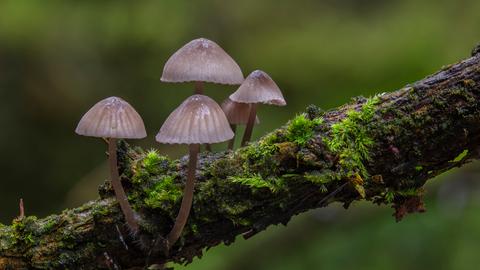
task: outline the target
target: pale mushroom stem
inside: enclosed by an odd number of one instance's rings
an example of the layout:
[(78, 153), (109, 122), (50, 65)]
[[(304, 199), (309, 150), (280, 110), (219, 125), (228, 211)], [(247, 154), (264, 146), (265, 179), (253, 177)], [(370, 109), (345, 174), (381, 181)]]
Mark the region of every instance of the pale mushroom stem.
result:
[(195, 183), (195, 175), (198, 157), (200, 146), (199, 144), (190, 144), (189, 147), (189, 161), (187, 179), (186, 185), (184, 189), (184, 194), (182, 200), (181, 206), (174, 225), (167, 237), (169, 248), (172, 247), (179, 238), (188, 219), (192, 204), (193, 200), (194, 187)]
[(203, 94), (204, 90), (203, 83), (204, 82), (198, 81), (195, 82), (195, 87), (194, 94)]
[(237, 125), (236, 124), (232, 124), (230, 125), (233, 132), (234, 133), (234, 137), (230, 140), (229, 140), (228, 144), (228, 148), (229, 150), (233, 150), (234, 146), (235, 139), (236, 135), (236, 129)]
[(138, 224), (135, 218), (133, 210), (128, 202), (128, 198), (125, 192), (121, 183), (118, 171), (117, 158), (117, 140), (114, 138), (109, 138), (109, 158), (111, 179), (111, 183), (117, 200), (125, 217), (127, 223), (130, 228), (134, 233), (138, 232), (139, 228)]
[(255, 123), (256, 115), (257, 104), (253, 103), (251, 106), (250, 112), (247, 124), (241, 144), (242, 147), (245, 146), (248, 141), (250, 141), (253, 129), (254, 123)]

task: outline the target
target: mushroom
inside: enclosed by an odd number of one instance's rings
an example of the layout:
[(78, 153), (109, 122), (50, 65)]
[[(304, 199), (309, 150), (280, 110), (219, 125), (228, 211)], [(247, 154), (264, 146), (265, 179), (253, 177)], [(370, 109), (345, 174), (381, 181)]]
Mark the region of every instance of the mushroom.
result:
[[(195, 82), (194, 94), (203, 94), (204, 82), (232, 85), (240, 85), (244, 79), (243, 73), (238, 65), (219, 45), (212, 41), (204, 38), (199, 38), (189, 42), (177, 51), (167, 60), (160, 80), (163, 82)], [(211, 146), (206, 143), (206, 150), (211, 152)]]
[(189, 97), (177, 108), (169, 115), (156, 137), (156, 140), (161, 143), (172, 144), (189, 144), (189, 160), (187, 178), (184, 194), (179, 212), (174, 225), (167, 238), (169, 248), (178, 240), (188, 219), (193, 199), (196, 167), (200, 144), (208, 144), (221, 142), (229, 140), (234, 136), (226, 117), (219, 105), (212, 99), (206, 96), (197, 94)]
[(127, 223), (131, 230), (136, 233), (139, 227), (120, 180), (117, 164), (117, 139), (138, 139), (146, 137), (145, 127), (141, 117), (129, 103), (118, 97), (109, 97), (95, 104), (81, 119), (75, 131), (77, 134), (85, 136), (107, 138), (109, 147), (108, 147), (111, 181), (112, 186), (117, 200), (125, 217)]
[(238, 65), (219, 45), (212, 41), (204, 38), (200, 38), (191, 41), (174, 53), (168, 60), (165, 65), (161, 79), (162, 82), (195, 82), (195, 94), (203, 94), (203, 82), (207, 82), (231, 85), (238, 85), (242, 83), (244, 79), (242, 71)]
[[(224, 112), (227, 118), (234, 133), (234, 138), (230, 139), (228, 145), (228, 149), (232, 150), (234, 145), (236, 130), (237, 125), (245, 125), (247, 124), (251, 108), (251, 104), (241, 103), (235, 102), (228, 98), (221, 104), (222, 109)], [(259, 123), (258, 117), (255, 118), (255, 124)]]
[(230, 100), (241, 103), (249, 103), (251, 106), (248, 121), (242, 141), (241, 146), (245, 146), (248, 141), (250, 140), (256, 115), (257, 103), (261, 103), (281, 106), (285, 106), (286, 102), (279, 88), (269, 75), (263, 71), (259, 70), (255, 70), (246, 78), (237, 91), (230, 95)]

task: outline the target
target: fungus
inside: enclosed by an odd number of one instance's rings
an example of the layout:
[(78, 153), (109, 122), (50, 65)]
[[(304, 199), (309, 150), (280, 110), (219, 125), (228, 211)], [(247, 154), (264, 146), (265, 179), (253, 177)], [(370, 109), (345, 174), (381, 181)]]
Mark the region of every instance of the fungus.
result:
[(241, 103), (249, 103), (251, 106), (248, 121), (242, 141), (241, 146), (245, 146), (248, 141), (250, 140), (256, 115), (257, 103), (270, 104), (280, 106), (285, 106), (286, 102), (279, 88), (267, 73), (260, 70), (255, 70), (246, 78), (237, 91), (230, 95), (230, 100)]
[(177, 108), (171, 113), (156, 136), (156, 140), (161, 143), (172, 144), (185, 144), (189, 145), (189, 160), (187, 177), (187, 181), (184, 190), (181, 206), (174, 225), (167, 237), (167, 242), (169, 249), (178, 240), (188, 219), (193, 199), (195, 175), (200, 144), (208, 144), (222, 142), (232, 139), (234, 135), (230, 127), (227, 119), (220, 106), (212, 99), (206, 96), (197, 94), (188, 98)]
[(238, 65), (219, 45), (214, 42), (204, 38), (200, 38), (191, 41), (174, 53), (168, 60), (165, 65), (161, 79), (162, 82), (195, 82), (195, 94), (203, 94), (203, 82), (207, 82), (231, 85), (238, 85), (242, 83), (244, 79), (242, 71)]
[(117, 200), (125, 217), (127, 223), (131, 230), (136, 233), (139, 227), (134, 214), (120, 180), (117, 164), (117, 139), (140, 139), (146, 137), (145, 127), (142, 119), (132, 106), (121, 98), (115, 97), (109, 97), (95, 104), (81, 119), (75, 131), (77, 134), (85, 136), (107, 138), (109, 147), (108, 147), (111, 181), (112, 186)]
[[(221, 104), (222, 109), (224, 112), (227, 118), (234, 133), (234, 137), (229, 141), (228, 145), (228, 149), (232, 150), (234, 145), (236, 130), (237, 125), (247, 125), (251, 108), (251, 104), (241, 103), (235, 102), (228, 98)], [(259, 123), (258, 117), (255, 118), (255, 124)]]

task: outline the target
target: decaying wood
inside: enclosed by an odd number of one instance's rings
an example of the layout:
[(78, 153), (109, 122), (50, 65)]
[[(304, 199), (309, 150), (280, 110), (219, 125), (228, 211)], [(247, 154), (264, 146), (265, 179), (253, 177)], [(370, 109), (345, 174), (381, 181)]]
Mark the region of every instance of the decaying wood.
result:
[(478, 146), (480, 142), (480, 51), (477, 47), (471, 57), (456, 64), (445, 67), (437, 73), (394, 92), (379, 95), (373, 99), (356, 98), (350, 103), (325, 113), (313, 106), (309, 107), (299, 127), (289, 123), (249, 146), (234, 151), (200, 154), (193, 209), (181, 240), (168, 251), (161, 245), (152, 251), (153, 244), (158, 235), (167, 235), (178, 212), (187, 169), (187, 159), (171, 160), (161, 157), (153, 164), (144, 163), (149, 153), (122, 143), (118, 151), (123, 184), (138, 215), (140, 234), (132, 235), (126, 226), (108, 182), (100, 188), (100, 198), (77, 208), (41, 219), (26, 217), (14, 220), (12, 225), (0, 225), (0, 269), (143, 269), (148, 255), (153, 263), (173, 262), (188, 263), (196, 256), (201, 256), (203, 250), (223, 242), (230, 244), (240, 235), (247, 238), (274, 224), (287, 223), (294, 215), (338, 201), (347, 206), (356, 200), (366, 200), (381, 204), (389, 204), (394, 208), (396, 218), (401, 219), (405, 214), (425, 210), (421, 199), (424, 182), (443, 172), (479, 158)]

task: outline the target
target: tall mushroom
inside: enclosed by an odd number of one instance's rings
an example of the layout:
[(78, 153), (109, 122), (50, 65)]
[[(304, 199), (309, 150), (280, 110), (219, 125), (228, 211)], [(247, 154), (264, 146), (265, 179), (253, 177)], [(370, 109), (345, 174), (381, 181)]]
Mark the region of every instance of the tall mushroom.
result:
[(260, 70), (255, 70), (246, 78), (237, 91), (230, 95), (230, 100), (241, 103), (247, 103), (251, 104), (251, 107), (248, 121), (242, 141), (241, 145), (245, 146), (250, 139), (252, 134), (254, 122), (256, 115), (257, 103), (261, 103), (281, 106), (285, 106), (286, 102), (280, 89), (268, 74)]
[[(234, 145), (236, 130), (237, 125), (247, 125), (251, 108), (251, 104), (241, 103), (235, 102), (228, 98), (221, 104), (222, 109), (224, 112), (227, 118), (234, 133), (234, 138), (230, 139), (228, 145), (228, 149), (232, 150)], [(259, 123), (258, 115), (255, 120), (255, 124)]]
[[(172, 82), (176, 83), (185, 82), (195, 82), (195, 87), (194, 94), (203, 94), (204, 82), (231, 85), (239, 85), (243, 82), (244, 78), (243, 74), (239, 66), (219, 45), (212, 41), (204, 38), (199, 38), (189, 42), (178, 50), (167, 60), (160, 80), (163, 82)], [(208, 143), (206, 146), (207, 151), (211, 151), (211, 147)]]
[(138, 139), (146, 137), (145, 127), (142, 119), (132, 106), (121, 98), (115, 97), (109, 97), (95, 104), (81, 119), (75, 131), (78, 135), (107, 138), (109, 146), (108, 148), (110, 169), (111, 179), (111, 183), (118, 202), (125, 217), (127, 224), (134, 233), (138, 232), (139, 227), (120, 180), (117, 164), (117, 139)]
[(204, 38), (200, 38), (191, 41), (178, 50), (169, 58), (164, 67), (163, 73), (161, 77), (161, 82), (172, 82), (176, 83), (183, 82), (195, 82), (195, 94), (203, 94), (203, 82), (207, 82), (231, 85), (238, 85), (242, 83), (244, 79), (242, 71), (238, 65), (219, 45), (212, 41)]
[(174, 225), (167, 237), (168, 245), (170, 248), (179, 238), (187, 221), (190, 211), (192, 205), (195, 179), (195, 175), (200, 144), (208, 144), (222, 142), (229, 140), (234, 136), (226, 117), (219, 105), (212, 99), (206, 96), (197, 94), (188, 98), (177, 108), (172, 112), (162, 126), (155, 139), (160, 143), (173, 144), (189, 144), (189, 161), (186, 186), (185, 185), (184, 194), (179, 212)]

